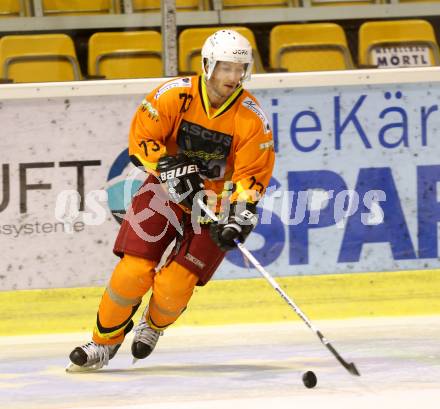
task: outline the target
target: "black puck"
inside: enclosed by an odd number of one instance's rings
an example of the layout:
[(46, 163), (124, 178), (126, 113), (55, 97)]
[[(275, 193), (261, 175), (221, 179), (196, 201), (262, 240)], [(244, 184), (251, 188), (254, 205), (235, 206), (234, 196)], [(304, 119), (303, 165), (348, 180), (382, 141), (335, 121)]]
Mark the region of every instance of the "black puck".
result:
[(313, 388), (316, 386), (317, 382), (317, 378), (314, 372), (312, 371), (308, 371), (303, 374), (302, 379), (303, 383), (306, 387), (307, 388)]

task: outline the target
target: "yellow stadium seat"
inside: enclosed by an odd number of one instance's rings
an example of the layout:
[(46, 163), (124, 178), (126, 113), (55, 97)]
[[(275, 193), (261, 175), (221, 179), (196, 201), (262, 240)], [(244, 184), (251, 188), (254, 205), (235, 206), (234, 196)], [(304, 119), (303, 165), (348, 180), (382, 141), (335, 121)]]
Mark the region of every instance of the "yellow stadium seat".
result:
[(162, 39), (161, 34), (155, 31), (137, 31), (135, 32), (108, 32), (96, 33), (91, 36), (89, 40), (88, 71), (89, 75), (97, 75), (104, 76), (108, 79), (127, 78), (163, 77), (162, 50)]
[[(308, 0), (310, 3), (310, 5), (314, 7), (319, 6), (353, 6), (362, 5), (381, 4), (387, 2), (386, 0)], [(305, 2), (307, 4), (307, 0)]]
[(440, 2), (440, 0), (400, 0), (397, 2), (402, 3), (416, 3), (420, 2), (423, 3), (429, 2), (427, 3), (436, 3)]
[[(211, 27), (207, 28), (195, 28), (185, 29), (179, 36), (179, 72), (193, 72), (199, 74), (201, 73), (201, 49), (207, 37), (224, 27)], [(249, 29), (245, 27), (227, 27), (238, 32), (248, 39), (253, 49), (254, 65), (253, 72), (259, 73), (264, 72), (260, 55), (257, 48), (255, 38), (253, 32)]]
[(0, 0), (0, 17), (11, 17), (26, 16), (28, 13), (28, 0)]
[(440, 65), (439, 50), (435, 35), (433, 28), (429, 22), (424, 20), (399, 20), (397, 21), (385, 21), (367, 22), (362, 24), (359, 30), (358, 53), (360, 66), (373, 66), (379, 68), (384, 68), (407, 67)]
[(2, 77), (5, 79), (10, 79), (16, 82), (44, 82), (81, 80), (81, 75), (73, 42), (71, 38), (64, 34), (43, 34), (37, 35), (4, 36), (0, 40), (0, 66), (2, 70)]
[[(131, 0), (132, 4), (133, 12), (146, 12), (153, 11), (158, 12), (161, 8), (161, 4), (160, 0)], [(204, 8), (204, 2), (199, 0), (176, 0), (176, 11), (183, 11), (200, 10)]]
[(353, 68), (352, 60), (344, 31), (339, 25), (331, 23), (316, 23), (312, 24), (303, 24), (281, 25), (276, 26), (271, 30), (270, 37), (270, 61), (271, 67), (275, 69), (280, 68), (286, 69), (290, 72), (319, 71), (328, 70), (341, 70)]
[(119, 4), (119, 0), (42, 0), (43, 15), (73, 15), (96, 14), (102, 14), (115, 13), (120, 9)]
[(227, 10), (230, 9), (256, 8), (284, 7), (295, 6), (297, 5), (297, 0), (262, 0), (258, 1), (254, 0), (223, 0), (222, 3), (223, 9)]

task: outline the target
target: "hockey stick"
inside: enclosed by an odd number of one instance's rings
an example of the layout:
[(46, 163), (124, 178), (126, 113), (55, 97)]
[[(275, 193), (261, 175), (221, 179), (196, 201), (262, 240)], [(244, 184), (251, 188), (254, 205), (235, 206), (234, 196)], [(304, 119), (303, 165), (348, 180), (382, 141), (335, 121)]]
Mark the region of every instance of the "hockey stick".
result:
[[(304, 322), (318, 337), (323, 345), (327, 348), (343, 367), (351, 374), (355, 376), (360, 376), (360, 374), (353, 362), (349, 363), (345, 361), (317, 327), (316, 328), (309, 319), (295, 303), (280, 287), (274, 279), (262, 266), (252, 254), (242, 243), (235, 239), (238, 248), (242, 253), (254, 266), (287, 303)], [(201, 199), (198, 199), (197, 202), (200, 207), (213, 221), (218, 222), (217, 216), (205, 205)]]

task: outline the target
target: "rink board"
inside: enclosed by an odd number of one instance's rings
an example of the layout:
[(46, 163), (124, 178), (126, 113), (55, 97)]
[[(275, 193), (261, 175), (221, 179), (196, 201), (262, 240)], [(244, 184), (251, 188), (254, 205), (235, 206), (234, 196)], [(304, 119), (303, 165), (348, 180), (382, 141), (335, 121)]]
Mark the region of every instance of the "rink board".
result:
[[(277, 279), (285, 291), (313, 321), (319, 319), (342, 319), (363, 317), (440, 315), (440, 278), (436, 269), (422, 271), (402, 271), (390, 273), (345, 274), (295, 277), (284, 277)], [(9, 291), (0, 292), (0, 303), (5, 313), (0, 316), (0, 336), (70, 332), (90, 332), (95, 324), (96, 310), (102, 295), (103, 287), (88, 288)], [(294, 322), (300, 319), (264, 279), (238, 279), (236, 280), (214, 280), (205, 287), (196, 289), (187, 310), (173, 326), (196, 326), (275, 322)], [(135, 316), (136, 322), (140, 317), (143, 305)], [(149, 298), (149, 294), (144, 299), (145, 306)]]
[[(260, 205), (260, 224), (246, 244), (274, 276), (304, 276), (363, 272), (435, 269), (439, 267), (437, 222), (440, 218), (440, 208), (437, 197), (437, 183), (440, 179), (440, 112), (437, 107), (440, 91), (440, 69), (424, 69), (295, 74), (256, 75), (249, 87), (259, 100), (273, 128), (277, 153), (277, 163), (268, 193)], [(116, 261), (111, 251), (118, 227), (111, 211), (118, 211), (127, 204), (139, 181), (127, 178), (130, 168), (126, 151), (128, 130), (133, 113), (145, 94), (161, 81), (160, 79), (47, 84), (0, 85), (1, 156), (0, 167), (0, 246), (5, 256), (0, 259), (0, 290), (92, 286), (104, 285)], [(258, 277), (257, 271), (247, 269), (240, 254), (231, 252), (216, 274), (215, 279), (232, 279)], [(72, 230), (67, 232), (62, 216), (75, 208), (75, 203), (65, 201), (68, 191), (79, 192), (82, 205), (73, 219)], [(313, 192), (305, 201), (300, 192)]]

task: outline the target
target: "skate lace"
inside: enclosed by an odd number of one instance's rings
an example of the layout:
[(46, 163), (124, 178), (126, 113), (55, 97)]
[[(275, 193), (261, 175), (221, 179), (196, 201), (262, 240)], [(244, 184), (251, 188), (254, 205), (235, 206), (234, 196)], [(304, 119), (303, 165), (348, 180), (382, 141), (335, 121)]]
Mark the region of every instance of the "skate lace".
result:
[(100, 345), (93, 342), (88, 343), (81, 347), (87, 355), (88, 359), (88, 365), (93, 365), (98, 364), (102, 367), (103, 366), (108, 365), (110, 349), (107, 345)]
[(163, 331), (157, 331), (151, 328), (146, 322), (142, 322), (137, 325), (134, 329), (135, 336), (133, 341), (137, 342), (139, 341), (148, 345), (153, 348), (156, 344), (158, 340), (159, 336), (163, 335)]

